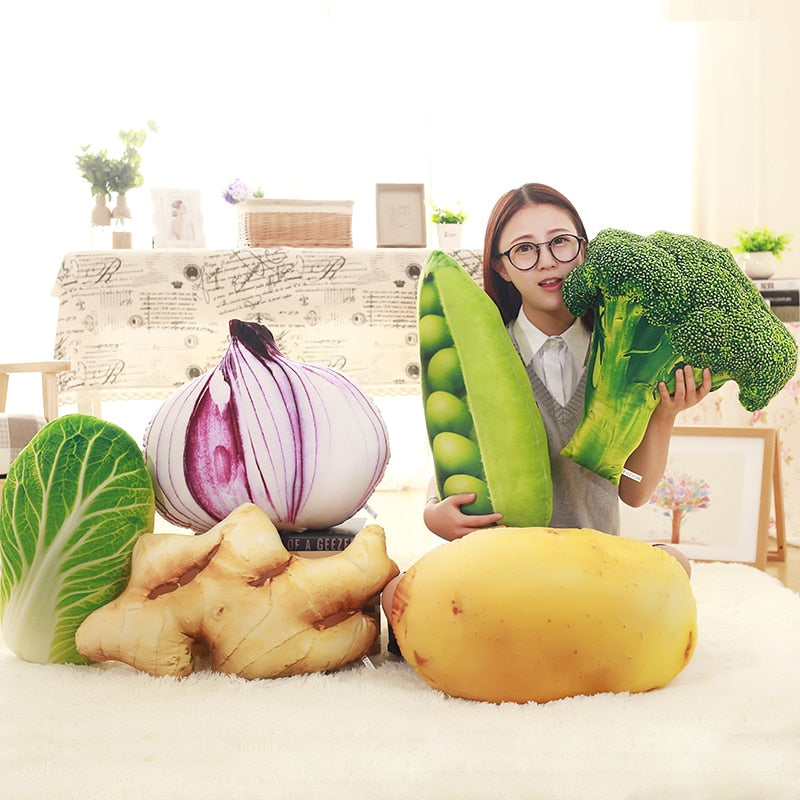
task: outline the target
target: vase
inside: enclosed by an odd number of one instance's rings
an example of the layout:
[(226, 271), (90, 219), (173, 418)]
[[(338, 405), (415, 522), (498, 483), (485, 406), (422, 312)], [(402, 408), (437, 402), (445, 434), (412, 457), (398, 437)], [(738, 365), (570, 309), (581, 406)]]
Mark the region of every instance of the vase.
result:
[(127, 198), (125, 193), (121, 193), (117, 195), (117, 200), (111, 216), (116, 219), (130, 219), (132, 215), (127, 202)]
[(95, 196), (95, 205), (92, 211), (91, 220), (93, 226), (110, 226), (112, 213), (106, 203), (106, 194), (99, 194)]
[(121, 193), (117, 195), (117, 201), (111, 215), (114, 222), (114, 229), (112, 235), (112, 249), (132, 249), (132, 235), (130, 228), (131, 213), (127, 203), (127, 199), (125, 193)]
[(439, 223), (437, 226), (437, 235), (440, 250), (458, 250), (461, 246), (463, 224), (459, 223)]
[(773, 276), (777, 270), (777, 257), (770, 251), (746, 252), (743, 259), (745, 272), (752, 280), (762, 280), (767, 279)]
[(95, 204), (91, 214), (91, 245), (92, 249), (101, 250), (106, 250), (110, 248), (111, 244), (111, 210), (107, 205), (105, 193), (95, 195)]

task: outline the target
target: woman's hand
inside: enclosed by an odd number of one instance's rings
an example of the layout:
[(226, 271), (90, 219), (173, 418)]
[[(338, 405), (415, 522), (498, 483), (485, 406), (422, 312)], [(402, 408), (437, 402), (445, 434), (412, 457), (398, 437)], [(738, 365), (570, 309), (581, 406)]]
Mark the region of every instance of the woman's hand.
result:
[(678, 414), (696, 405), (704, 399), (711, 391), (712, 382), (710, 369), (704, 368), (700, 385), (695, 384), (693, 369), (688, 364), (675, 372), (675, 389), (673, 394), (669, 393), (665, 382), (660, 382), (658, 387), (660, 398), (660, 402), (654, 412), (653, 416), (658, 418), (674, 420)]
[(461, 510), (461, 506), (473, 502), (476, 498), (475, 493), (465, 493), (450, 496), (441, 501), (434, 497), (429, 499), (423, 511), (423, 518), (427, 527), (435, 534), (446, 540), (453, 540), (461, 537), (475, 530), (488, 527), (496, 524), (502, 519), (502, 515), (498, 513), (483, 515), (466, 515)]

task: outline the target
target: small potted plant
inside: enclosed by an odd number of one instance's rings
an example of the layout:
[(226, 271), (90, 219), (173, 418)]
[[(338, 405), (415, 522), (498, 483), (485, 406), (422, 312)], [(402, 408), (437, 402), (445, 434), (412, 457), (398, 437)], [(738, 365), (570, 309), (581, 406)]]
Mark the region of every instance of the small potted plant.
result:
[(454, 250), (460, 248), (463, 226), (467, 216), (458, 202), (456, 210), (434, 205), (432, 207), (431, 220), (437, 227), (437, 234), (440, 250)]
[(779, 234), (766, 227), (756, 227), (750, 230), (740, 229), (735, 233), (738, 244), (732, 248), (733, 252), (743, 254), (744, 269), (749, 277), (755, 280), (766, 279), (772, 276), (776, 270), (776, 261), (782, 260), (782, 253), (787, 249), (793, 237), (791, 233), (785, 232)]
[[(122, 229), (112, 234), (112, 246), (116, 248), (131, 248), (131, 233), (125, 230), (125, 221), (131, 218), (126, 196), (127, 192), (142, 185), (143, 177), (140, 170), (141, 164), (141, 155), (139, 150), (146, 140), (148, 133), (146, 129), (122, 130), (118, 134), (124, 148), (120, 158), (110, 158), (106, 149), (93, 153), (88, 146), (83, 146), (76, 160), (82, 177), (92, 185), (92, 194), (96, 199), (96, 205), (91, 219), (94, 225), (108, 225), (113, 217)], [(113, 194), (117, 194), (117, 202), (112, 212), (106, 208), (106, 200)], [(148, 121), (149, 132), (157, 132), (157, 127), (153, 121)]]
[(110, 195), (109, 186), (109, 180), (112, 169), (111, 162), (105, 149), (95, 153), (91, 152), (88, 145), (81, 148), (81, 153), (76, 156), (77, 165), (82, 177), (91, 184), (91, 193), (95, 200), (95, 206), (92, 212), (92, 226), (109, 226), (111, 221), (111, 211), (107, 205), (107, 200)]

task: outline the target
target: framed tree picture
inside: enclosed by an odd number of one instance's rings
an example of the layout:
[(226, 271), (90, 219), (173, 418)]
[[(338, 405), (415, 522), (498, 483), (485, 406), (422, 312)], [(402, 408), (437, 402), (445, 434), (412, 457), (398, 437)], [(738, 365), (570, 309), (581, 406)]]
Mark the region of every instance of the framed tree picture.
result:
[[(653, 542), (673, 544), (692, 560), (741, 562), (764, 568), (771, 554), (780, 557), (785, 539), (777, 430), (765, 428), (686, 427), (674, 428), (665, 474), (647, 505), (637, 509), (621, 506), (622, 535)], [(771, 508), (775, 499), (775, 520), (778, 544), (777, 552), (770, 554), (768, 548)]]

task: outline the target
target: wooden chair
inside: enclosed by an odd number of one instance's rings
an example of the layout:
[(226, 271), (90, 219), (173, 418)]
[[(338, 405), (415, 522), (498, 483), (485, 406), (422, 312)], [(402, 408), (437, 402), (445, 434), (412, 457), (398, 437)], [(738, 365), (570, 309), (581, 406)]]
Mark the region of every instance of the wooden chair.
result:
[[(45, 424), (58, 416), (58, 397), (57, 374), (70, 369), (69, 361), (47, 361), (45, 362), (33, 362), (0, 364), (0, 486), (2, 486), (11, 462)], [(9, 378), (13, 373), (41, 373), (42, 414), (36, 413), (27, 414), (17, 413), (9, 414), (5, 413)]]

